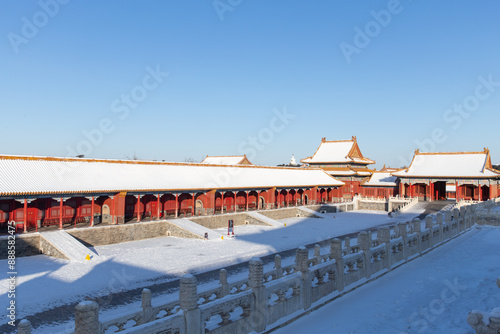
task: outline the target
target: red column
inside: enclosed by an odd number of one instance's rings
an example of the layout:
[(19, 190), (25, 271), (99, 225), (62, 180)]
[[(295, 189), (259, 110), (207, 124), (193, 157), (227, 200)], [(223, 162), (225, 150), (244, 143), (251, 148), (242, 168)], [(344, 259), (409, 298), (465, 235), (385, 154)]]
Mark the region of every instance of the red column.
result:
[(175, 215), (176, 219), (178, 217), (179, 205), (178, 198), (179, 194), (177, 192), (175, 195)]
[(62, 229), (63, 227), (63, 198), (60, 198), (60, 204), (59, 221), (59, 228)]
[(234, 212), (237, 212), (237, 207), (236, 203), (237, 195), (237, 191), (235, 191), (234, 194)]
[(224, 213), (224, 193), (225, 192), (221, 191), (221, 213)]
[[(116, 203), (116, 197), (118, 196), (114, 195), (116, 196), (111, 196), (112, 200), (112, 223), (110, 224), (116, 224), (116, 218), (115, 220), (116, 215), (115, 214), (116, 206), (115, 201)], [(76, 222), (75, 225), (76, 227)]]
[(478, 180), (478, 190), (479, 194), (478, 195), (479, 201), (482, 201), (482, 190), (481, 185)]
[(141, 218), (141, 213), (140, 215), (141, 207), (141, 195), (138, 195), (137, 204), (137, 222), (140, 222)]
[(460, 191), (459, 186), (457, 181), (456, 184), (456, 201), (458, 202), (460, 199)]
[(24, 224), (24, 233), (28, 232), (27, 231), (27, 199), (24, 199), (24, 216), (23, 214), (24, 218), (23, 220)]
[(94, 226), (94, 205), (95, 199), (94, 201), (94, 196), (92, 196), (91, 199), (91, 212), (90, 225), (91, 227)]
[(157, 194), (157, 219), (160, 219), (160, 204), (161, 206), (160, 198), (160, 194)]
[(195, 214), (195, 195), (197, 194), (193, 193), (192, 194), (192, 205), (191, 216), (194, 216)]
[(246, 211), (248, 211), (248, 197), (249, 191), (246, 191)]

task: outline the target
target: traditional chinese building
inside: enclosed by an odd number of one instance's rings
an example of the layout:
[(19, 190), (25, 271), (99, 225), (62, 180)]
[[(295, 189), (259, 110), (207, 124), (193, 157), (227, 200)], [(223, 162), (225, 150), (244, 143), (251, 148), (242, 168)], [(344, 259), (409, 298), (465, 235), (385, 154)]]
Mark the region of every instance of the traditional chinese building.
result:
[(398, 194), (398, 184), (399, 182), (397, 177), (391, 174), (394, 170), (389, 169), (385, 168), (379, 171), (374, 171), (371, 176), (367, 179), (361, 182), (362, 191), (362, 195), (368, 197), (375, 197), (386, 198), (394, 196)]
[(415, 197), (425, 200), (432, 200), (454, 198), (458, 201), (462, 199), (482, 201), (497, 197), (500, 176), (500, 172), (492, 168), (489, 149), (484, 149), (484, 151), (478, 152), (434, 153), (423, 153), (416, 150), (412, 161), (409, 167), (400, 171), (391, 174), (400, 178), (399, 191), (401, 195)]
[(248, 159), (246, 155), (228, 156), (208, 156), (207, 154), (206, 158), (200, 163), (216, 165), (253, 165)]
[(313, 156), (301, 160), (301, 162), (307, 164), (312, 167), (319, 167), (329, 174), (345, 183), (345, 186), (339, 189), (337, 196), (339, 198), (351, 198), (357, 194), (363, 194), (359, 184), (372, 175), (373, 170), (369, 169), (367, 166), (376, 162), (363, 156), (359, 147), (355, 136), (350, 140), (344, 140), (328, 141), (323, 137), (321, 143)]
[(302, 168), (264, 167), (249, 165), (223, 165), (172, 163), (150, 161), (36, 157), (24, 156), (0, 156), (0, 225), (13, 220), (21, 230), (33, 230), (46, 225), (57, 225), (60, 229), (66, 224), (85, 224), (92, 226), (97, 223), (118, 224), (173, 217), (203, 215), (261, 209), (270, 209), (297, 205), (331, 201), (335, 189), (343, 184), (320, 169)]

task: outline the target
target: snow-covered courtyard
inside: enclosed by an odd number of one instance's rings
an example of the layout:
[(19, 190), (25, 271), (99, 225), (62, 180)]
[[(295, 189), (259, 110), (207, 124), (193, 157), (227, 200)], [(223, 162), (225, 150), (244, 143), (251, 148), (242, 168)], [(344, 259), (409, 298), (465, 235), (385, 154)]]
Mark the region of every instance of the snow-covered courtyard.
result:
[[(172, 237), (165, 237), (97, 247), (93, 249), (99, 256), (85, 262), (68, 261), (41, 255), (17, 259), (18, 273), (16, 299), (19, 319), (61, 306), (112, 293), (131, 290), (158, 283), (172, 281), (187, 273), (197, 274), (247, 261), (254, 257), (260, 257), (376, 227), (410, 220), (424, 211), (424, 206), (416, 205), (410, 211), (392, 219), (385, 212), (361, 211), (330, 214), (319, 214), (324, 218), (292, 218), (281, 220), (283, 227), (246, 225), (236, 227), (236, 236), (207, 241)], [(472, 333), (466, 322), (467, 313), (473, 309), (488, 311), (495, 307), (497, 291), (495, 280), (500, 274), (500, 269), (494, 266), (500, 252), (500, 247), (495, 242), (500, 236), (500, 230), (489, 228), (475, 229), (439, 248), (336, 300), (281, 329), (279, 333), (327, 332), (350, 333), (444, 333)], [(51, 319), (48, 323), (35, 329), (33, 333), (61, 333), (72, 330), (74, 321), (66, 319), (58, 323)], [(140, 307), (138, 299), (130, 304), (100, 310), (101, 319), (108, 319)], [(176, 293), (154, 295), (153, 304), (179, 298)], [(1, 307), (7, 307), (7, 279), (1, 281)], [(217, 286), (218, 281), (199, 283), (199, 291)], [(244, 270), (229, 277), (230, 281), (246, 278), (248, 272)], [(293, 264), (294, 256), (283, 257), (283, 265)], [(272, 269), (273, 263), (267, 263), (265, 270)], [(220, 229), (219, 233), (225, 234), (228, 230)], [(321, 253), (328, 252), (326, 244)]]
[[(236, 237), (205, 241), (194, 239), (185, 239), (173, 237), (166, 237), (95, 247), (95, 251), (99, 256), (90, 261), (78, 262), (58, 259), (42, 255), (18, 258), (17, 296), (18, 319), (44, 311), (65, 304), (78, 302), (88, 297), (102, 296), (110, 293), (140, 288), (149, 284), (174, 280), (187, 273), (200, 273), (250, 260), (253, 257), (259, 257), (317, 242), (338, 236), (356, 232), (372, 227), (406, 221), (423, 212), (423, 207), (416, 206), (408, 212), (396, 218), (389, 218), (386, 212), (368, 211), (360, 211), (321, 215), (324, 219), (314, 218), (291, 218), (282, 220), (286, 227), (279, 227), (248, 225), (235, 227)], [(140, 304), (136, 303), (113, 310), (101, 311), (102, 318), (110, 317), (128, 308), (136, 308)], [(3, 279), (0, 285), (1, 307), (7, 307), (7, 280)], [(178, 298), (176, 296), (163, 296), (158, 299)], [(294, 258), (290, 257), (282, 262), (292, 263)], [(6, 260), (1, 260), (2, 265), (6, 267)], [(220, 233), (228, 232), (221, 228)]]

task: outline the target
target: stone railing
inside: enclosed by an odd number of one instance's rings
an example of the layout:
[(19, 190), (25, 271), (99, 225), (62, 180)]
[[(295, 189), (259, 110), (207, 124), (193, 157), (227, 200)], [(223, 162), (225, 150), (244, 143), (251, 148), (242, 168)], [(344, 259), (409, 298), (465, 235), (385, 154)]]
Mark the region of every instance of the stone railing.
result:
[[(351, 245), (350, 238), (331, 240), (328, 254), (321, 254), (319, 244), (314, 247), (313, 256), (309, 259), (309, 251), (304, 247), (297, 249), (294, 265), (282, 267), (280, 255), (275, 256), (275, 267), (271, 270), (264, 273), (262, 260), (254, 258), (249, 262), (249, 279), (228, 283), (226, 271), (221, 269), (219, 287), (201, 292), (197, 292), (197, 279), (190, 274), (180, 278), (179, 301), (159, 305), (152, 305), (150, 290), (144, 289), (142, 293), (142, 309), (102, 323), (99, 319), (99, 305), (92, 301), (83, 301), (75, 307), (75, 334), (128, 333), (240, 333), (261, 332), (283, 318), (309, 309), (313, 303), (333, 293), (352, 289), (364, 281), (360, 280), (376, 277), (385, 271), (401, 264), (468, 230), (475, 223), (474, 206), (469, 206), (452, 212), (438, 213), (435, 218), (427, 216), (424, 224), (417, 218), (411, 222), (401, 223), (391, 228), (383, 227), (377, 231), (375, 239), (370, 232), (362, 231), (357, 238), (357, 244)], [(26, 319), (20, 322), (18, 333), (29, 333), (32, 327)]]
[[(388, 210), (391, 214), (392, 217), (396, 217), (402, 213), (407, 211), (411, 208), (418, 203), (418, 197), (407, 198), (399, 197), (391, 197), (389, 200), (389, 206)], [(399, 207), (395, 208), (395, 204), (400, 204)]]
[[(488, 313), (474, 310), (469, 313), (467, 317), (467, 321), (470, 326), (475, 330), (477, 334), (496, 334), (500, 333), (500, 307), (494, 309)], [(500, 278), (497, 278), (496, 284), (500, 289)]]

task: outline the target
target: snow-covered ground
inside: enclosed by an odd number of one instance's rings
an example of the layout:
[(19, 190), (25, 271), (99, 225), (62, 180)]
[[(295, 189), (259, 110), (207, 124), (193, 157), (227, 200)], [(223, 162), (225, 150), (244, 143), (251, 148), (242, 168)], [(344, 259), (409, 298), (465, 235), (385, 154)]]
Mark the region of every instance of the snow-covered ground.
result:
[[(155, 283), (172, 280), (187, 273), (199, 273), (250, 260), (253, 256), (263, 256), (285, 250), (290, 249), (376, 226), (406, 221), (423, 212), (423, 207), (417, 206), (410, 211), (392, 220), (385, 212), (369, 211), (361, 211), (331, 214), (325, 219), (301, 218), (293, 218), (282, 220), (286, 227), (256, 226), (252, 225), (235, 227), (236, 237), (205, 241), (201, 240), (166, 237), (95, 247), (95, 252), (100, 256), (90, 261), (78, 262), (57, 259), (42, 255), (17, 259), (17, 277), (16, 300), (18, 319), (64, 304), (81, 301), (85, 298), (105, 295), (111, 292), (128, 290), (144, 286), (146, 281), (156, 279)], [(7, 307), (9, 301), (7, 297), (8, 286), (6, 277), (0, 281), (0, 307)], [(7, 260), (0, 260), (0, 265), (7, 269)], [(105, 318), (117, 313), (110, 311), (108, 315), (100, 313)], [(138, 308), (138, 305), (129, 305), (127, 309)], [(219, 229), (219, 233), (227, 233), (226, 229)], [(53, 329), (46, 332), (57, 332)]]
[(452, 333), (456, 334), (475, 333), (466, 321), (467, 315), (471, 310), (490, 311), (494, 308), (500, 306), (500, 291), (496, 285), (496, 278), (500, 276), (500, 267), (497, 262), (500, 257), (500, 229), (489, 227), (484, 227), (471, 231), (417, 259), (398, 268), (384, 276), (349, 293), (320, 308), (275, 332), (276, 334), (327, 333), (393, 333), (397, 334), (420, 333)]

